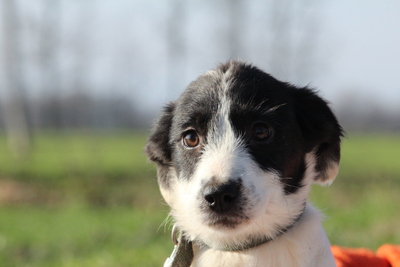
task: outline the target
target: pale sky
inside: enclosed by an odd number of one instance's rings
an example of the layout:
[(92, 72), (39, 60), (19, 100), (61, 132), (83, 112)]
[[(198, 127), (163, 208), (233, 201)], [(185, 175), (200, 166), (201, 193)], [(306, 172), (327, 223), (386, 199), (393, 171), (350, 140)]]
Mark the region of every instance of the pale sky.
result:
[[(326, 6), (326, 27), (328, 34), (324, 37), (327, 47), (332, 49), (330, 69), (321, 80), (316, 80), (327, 90), (327, 94), (334, 99), (340, 97), (344, 90), (351, 88), (353, 92), (347, 92), (354, 97), (360, 94), (366, 94), (373, 98), (394, 108), (398, 108), (400, 100), (400, 1), (330, 1)], [(332, 40), (335, 44), (329, 44)]]
[[(59, 74), (64, 94), (75, 90), (73, 82), (77, 75), (85, 75), (90, 92), (94, 94), (112, 94), (116, 92), (134, 100), (139, 107), (157, 109), (165, 102), (175, 99), (189, 82), (205, 71), (216, 66), (220, 62), (230, 60), (221, 40), (226, 34), (229, 22), (226, 16), (226, 6), (223, 1), (208, 0), (186, 1), (186, 13), (183, 26), (185, 41), (184, 71), (177, 66), (176, 89), (166, 91), (167, 82), (173, 70), (167, 65), (168, 51), (166, 44), (167, 37), (167, 22), (171, 12), (169, 4), (173, 1), (159, 0), (119, 0), (115, 1), (101, 0), (92, 1), (62, 0), (59, 11), (60, 21), (60, 42), (63, 48), (57, 59), (61, 67)], [(291, 80), (288, 70), (276, 68), (263, 53), (268, 54), (268, 46), (265, 41), (272, 30), (263, 27), (271, 15), (265, 8), (265, 0), (245, 1), (247, 13), (241, 42), (245, 43), (244, 60), (251, 62), (280, 79), (303, 85), (310, 84), (319, 89), (324, 96), (334, 104), (340, 102), (346, 97), (361, 101), (366, 98), (374, 101), (391, 110), (399, 111), (400, 93), (400, 1), (356, 0), (300, 1), (312, 7), (310, 12), (316, 12), (318, 33), (318, 41), (315, 48), (316, 54), (315, 62), (316, 70), (306, 81)], [(23, 44), (31, 57), (25, 70), (31, 87), (28, 89), (31, 95), (39, 95), (44, 93), (35, 82), (41, 76), (35, 62), (40, 45), (36, 34), (37, 22), (43, 19), (43, 0), (18, 0), (26, 32)]]

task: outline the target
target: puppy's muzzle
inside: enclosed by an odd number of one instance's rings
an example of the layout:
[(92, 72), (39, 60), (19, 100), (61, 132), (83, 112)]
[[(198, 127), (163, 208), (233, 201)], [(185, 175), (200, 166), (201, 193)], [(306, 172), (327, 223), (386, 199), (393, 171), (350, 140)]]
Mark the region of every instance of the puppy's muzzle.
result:
[(203, 197), (206, 203), (211, 210), (219, 214), (223, 214), (228, 212), (235, 208), (238, 202), (241, 197), (241, 188), (242, 186), (240, 181), (228, 181), (228, 182), (220, 185), (210, 184), (205, 186), (203, 192)]

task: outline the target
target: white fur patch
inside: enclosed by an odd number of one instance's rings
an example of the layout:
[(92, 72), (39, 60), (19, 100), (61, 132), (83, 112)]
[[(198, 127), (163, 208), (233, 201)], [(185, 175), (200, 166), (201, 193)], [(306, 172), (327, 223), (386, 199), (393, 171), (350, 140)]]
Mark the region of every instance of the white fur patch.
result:
[[(324, 186), (328, 186), (332, 184), (332, 183), (335, 179), (339, 171), (339, 164), (335, 162), (332, 161), (329, 165), (325, 171), (326, 178), (323, 180), (319, 178), (315, 179), (314, 182), (320, 185)], [(311, 152), (306, 155), (306, 165), (315, 169), (316, 162), (315, 153)], [(313, 177), (318, 177), (321, 175), (318, 173), (313, 174), (316, 175)]]
[(333, 163), (330, 163), (326, 171), (325, 170), (327, 178), (325, 181), (318, 183), (324, 186), (328, 186), (332, 184), (332, 183), (335, 179), (339, 171), (339, 164), (335, 162), (331, 162)]

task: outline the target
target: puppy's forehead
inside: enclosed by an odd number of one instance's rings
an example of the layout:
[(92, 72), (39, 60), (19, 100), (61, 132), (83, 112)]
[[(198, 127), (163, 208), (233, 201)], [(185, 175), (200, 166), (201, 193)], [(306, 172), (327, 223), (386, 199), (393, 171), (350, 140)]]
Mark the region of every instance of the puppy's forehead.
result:
[(177, 102), (177, 110), (180, 115), (177, 119), (177, 123), (184, 128), (192, 126), (187, 124), (188, 122), (193, 123), (204, 124), (211, 120), (217, 111), (221, 109), (221, 105), (230, 106), (223, 108), (235, 109), (236, 111), (245, 110), (256, 107), (261, 108), (267, 108), (287, 101), (283, 87), (285, 87), (283, 83), (279, 82), (269, 75), (253, 66), (242, 63), (232, 62), (221, 66), (202, 75), (188, 86)]

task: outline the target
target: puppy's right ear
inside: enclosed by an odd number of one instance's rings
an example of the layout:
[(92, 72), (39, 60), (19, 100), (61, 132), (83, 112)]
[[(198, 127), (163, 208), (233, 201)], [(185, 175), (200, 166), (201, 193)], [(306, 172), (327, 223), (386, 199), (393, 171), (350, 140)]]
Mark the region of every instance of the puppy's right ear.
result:
[(151, 132), (150, 136), (145, 148), (145, 152), (150, 160), (156, 163), (157, 167), (158, 181), (161, 186), (168, 188), (169, 185), (168, 180), (168, 174), (171, 161), (171, 148), (169, 142), (170, 133), (173, 115), (175, 109), (175, 105), (172, 101), (170, 104), (165, 107), (163, 113), (156, 123), (155, 126)]

